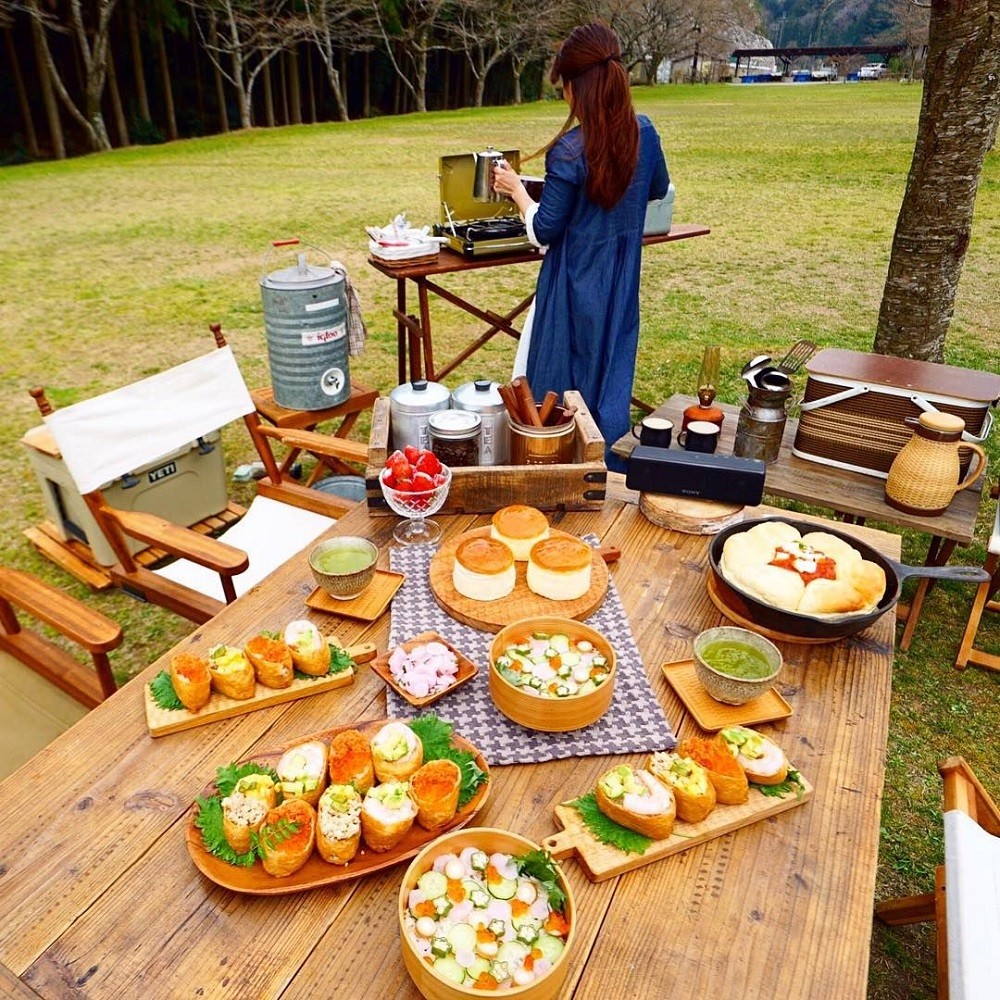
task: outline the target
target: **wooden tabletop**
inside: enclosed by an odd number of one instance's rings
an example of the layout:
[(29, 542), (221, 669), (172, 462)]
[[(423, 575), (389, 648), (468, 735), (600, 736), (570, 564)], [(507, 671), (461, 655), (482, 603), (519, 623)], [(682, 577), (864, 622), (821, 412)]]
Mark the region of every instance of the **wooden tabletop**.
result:
[[(400, 955), (395, 907), (403, 865), (354, 881), (291, 896), (254, 897), (223, 890), (197, 872), (184, 846), (188, 808), (221, 765), (332, 726), (385, 716), (384, 684), (365, 666), (351, 686), (154, 740), (143, 721), (143, 685), (166, 663), (163, 657), (0, 785), (0, 883), (4, 928), (0, 938), (0, 993), (49, 997), (176, 996), (235, 997), (416, 997)], [(893, 654), (892, 613), (857, 637), (821, 647), (785, 644), (781, 690), (795, 714), (779, 724), (765, 726), (816, 789), (803, 806), (616, 878), (593, 885), (573, 859), (562, 862), (577, 899), (579, 923), (565, 995), (588, 998), (689, 996), (864, 997), (866, 985)], [(610, 499), (601, 511), (552, 516), (554, 525), (574, 533), (592, 532), (623, 553), (612, 571), (655, 693), (679, 736), (694, 732), (693, 724), (661, 674), (661, 663), (688, 656), (696, 632), (724, 622), (705, 594), (707, 538), (667, 532), (648, 522), (633, 504)], [(370, 625), (308, 611), (303, 604), (313, 585), (302, 553), (179, 645), (201, 653), (218, 641), (240, 644), (256, 632), (307, 614), (344, 644), (387, 640), (388, 615)], [(494, 789), (476, 823), (513, 830), (536, 841), (554, 833), (553, 804), (585, 792), (613, 760), (593, 757), (493, 769)], [(359, 505), (332, 530), (369, 536), (381, 546), (384, 565), (395, 517), (372, 517)], [(895, 557), (899, 537), (862, 528), (846, 528)], [(441, 517), (448, 537), (487, 521), (482, 515)], [(447, 719), (447, 697), (435, 707)]]
[[(896, 525), (967, 545), (973, 541), (977, 515), (981, 499), (981, 481), (968, 489), (959, 491), (943, 515), (931, 517), (905, 513), (886, 504), (884, 498), (885, 480), (793, 456), (791, 449), (799, 422), (790, 417), (786, 423), (778, 458), (766, 467), (765, 494), (796, 500), (858, 517)], [(719, 454), (732, 455), (740, 407), (715, 401), (726, 414), (718, 449)], [(654, 415), (667, 417), (675, 423), (674, 448), (684, 409), (698, 400), (694, 398), (676, 393), (654, 410)], [(626, 459), (638, 441), (630, 432), (618, 440), (611, 449)]]

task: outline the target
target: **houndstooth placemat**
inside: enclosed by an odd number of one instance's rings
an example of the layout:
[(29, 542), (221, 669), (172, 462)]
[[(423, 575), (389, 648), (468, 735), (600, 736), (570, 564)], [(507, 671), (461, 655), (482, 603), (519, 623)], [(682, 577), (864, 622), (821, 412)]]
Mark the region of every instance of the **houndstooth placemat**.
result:
[[(491, 764), (528, 763), (579, 756), (645, 752), (674, 748), (677, 740), (648, 682), (628, 620), (612, 579), (603, 605), (586, 622), (606, 636), (616, 650), (618, 663), (613, 702), (602, 718), (586, 728), (566, 733), (544, 733), (525, 728), (509, 720), (495, 706), (489, 692), (488, 674), (489, 650), (493, 636), (452, 619), (435, 601), (429, 582), (429, 563), (436, 549), (428, 544), (394, 547), (390, 554), (391, 569), (406, 574), (405, 582), (392, 601), (389, 649), (421, 632), (431, 630), (440, 634), (480, 667), (479, 674), (429, 708), (455, 725), (457, 730), (483, 752)], [(421, 713), (388, 687), (387, 700), (390, 717), (412, 717)]]

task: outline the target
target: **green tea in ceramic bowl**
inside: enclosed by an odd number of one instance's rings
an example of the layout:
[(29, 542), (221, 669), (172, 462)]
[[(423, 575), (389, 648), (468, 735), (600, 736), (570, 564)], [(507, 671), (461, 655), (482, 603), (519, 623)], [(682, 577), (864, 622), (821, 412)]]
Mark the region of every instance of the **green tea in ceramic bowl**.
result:
[(358, 596), (369, 584), (374, 577), (379, 550), (371, 541), (359, 536), (341, 536), (328, 539), (317, 544), (310, 553), (309, 564), (316, 582), (334, 599), (348, 600)]
[(720, 702), (731, 705), (742, 705), (764, 693), (776, 678), (782, 666), (782, 655), (779, 649), (767, 639), (751, 631), (733, 626), (723, 626), (700, 633), (694, 641), (694, 663), (699, 680), (711, 696)]

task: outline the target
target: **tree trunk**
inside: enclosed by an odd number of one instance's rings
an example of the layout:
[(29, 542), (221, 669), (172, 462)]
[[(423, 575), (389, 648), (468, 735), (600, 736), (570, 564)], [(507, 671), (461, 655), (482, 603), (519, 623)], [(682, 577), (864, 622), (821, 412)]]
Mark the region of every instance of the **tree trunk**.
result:
[(31, 21), (32, 37), (37, 68), (49, 130), (53, 156), (57, 159), (66, 159), (65, 138), (45, 51), (44, 30), (36, 18), (32, 16)]
[(147, 89), (144, 74), (144, 63), (135, 5), (136, 0), (129, 0), (126, 4), (126, 19), (135, 81), (136, 93), (140, 116), (147, 121), (151, 121), (151, 115)]
[(309, 112), (309, 121), (316, 124), (317, 118), (317, 110), (316, 89), (313, 68), (313, 61), (311, 47), (307, 46), (305, 49), (305, 70), (307, 90), (307, 101)]
[(875, 352), (932, 361), (943, 361), (945, 339), (953, 313), (955, 297), (970, 238), (974, 206), (983, 161), (993, 139), (1000, 110), (1000, 4), (995, 0), (968, 0), (962, 5), (946, 0), (932, 0), (929, 48), (917, 137), (906, 189), (898, 216), (874, 344)]
[[(221, 133), (229, 132), (229, 126), (223, 74), (213, 59), (212, 63), (214, 75), (216, 96), (219, 112), (219, 126)], [(216, 18), (213, 13), (210, 17), (209, 30), (209, 38), (212, 46), (218, 48), (219, 43)]]
[(523, 101), (521, 76), (523, 69), (523, 63), (516, 58), (512, 57), (511, 63), (512, 67), (514, 98), (515, 105), (520, 105)]
[(276, 123), (275, 120), (273, 90), (271, 71), (271, 65), (270, 63), (262, 69), (263, 83), (265, 125), (270, 128), (274, 128)]
[(362, 107), (362, 117), (366, 119), (371, 117), (371, 81), (370, 52), (366, 50), (363, 56), (363, 84)]
[(132, 145), (117, 81), (113, 54), (109, 48), (107, 59), (107, 77), (110, 103), (120, 140), (120, 146), (125, 147)]
[(7, 26), (4, 30), (5, 46), (9, 63), (11, 67), (18, 103), (23, 125), (26, 151), (31, 158), (38, 159), (40, 154), (31, 108), (22, 76), (11, 29)]
[(169, 60), (166, 46), (163, 22), (160, 22), (156, 27), (156, 41), (165, 109), (167, 138), (172, 141), (176, 141), (179, 137), (174, 104)]
[(292, 124), (299, 125), (303, 122), (302, 113), (299, 58), (297, 48), (293, 47), (287, 52), (288, 90), (288, 102), (291, 116), (290, 120)]

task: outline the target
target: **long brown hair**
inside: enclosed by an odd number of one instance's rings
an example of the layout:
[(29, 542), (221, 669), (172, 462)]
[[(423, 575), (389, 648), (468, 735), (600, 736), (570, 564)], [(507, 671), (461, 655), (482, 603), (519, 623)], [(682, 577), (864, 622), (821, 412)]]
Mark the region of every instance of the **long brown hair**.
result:
[(570, 83), (570, 116), (554, 142), (568, 130), (575, 117), (580, 123), (587, 168), (586, 193), (592, 202), (607, 210), (618, 203), (631, 181), (638, 161), (639, 133), (631, 98), (628, 74), (622, 63), (620, 42), (614, 30), (599, 21), (574, 28), (560, 47), (550, 73), (551, 83)]

